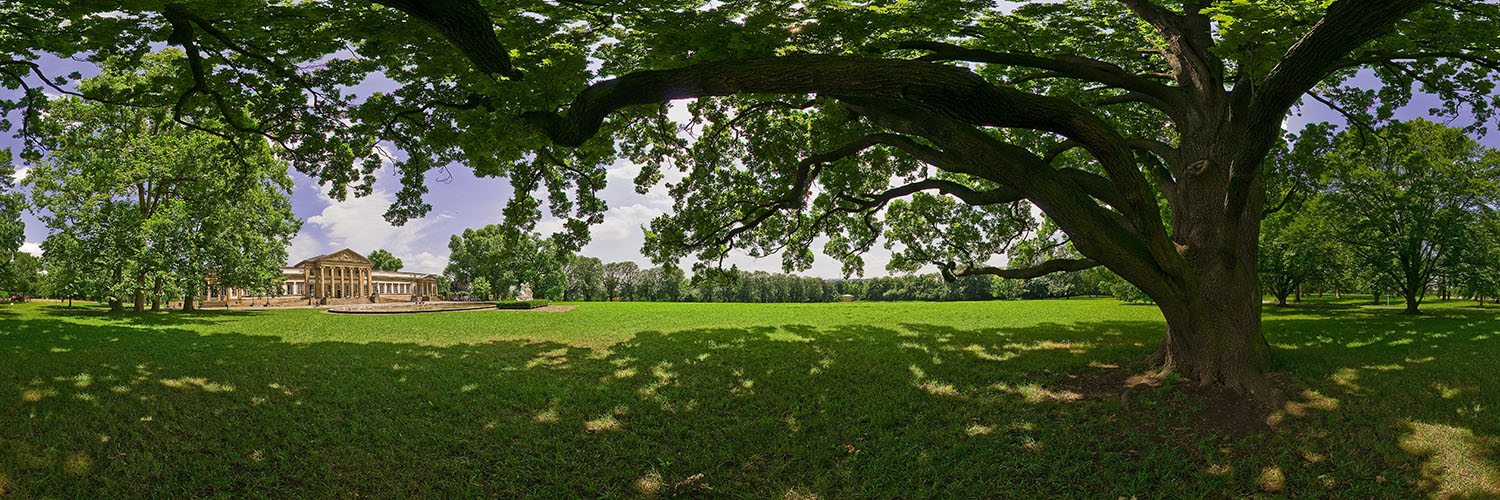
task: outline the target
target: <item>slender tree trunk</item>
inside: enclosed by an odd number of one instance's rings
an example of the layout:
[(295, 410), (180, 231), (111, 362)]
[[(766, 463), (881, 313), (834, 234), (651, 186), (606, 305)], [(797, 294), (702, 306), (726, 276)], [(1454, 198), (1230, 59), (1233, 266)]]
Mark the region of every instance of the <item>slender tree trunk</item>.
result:
[(195, 301), (196, 291), (195, 287), (189, 287), (184, 290), (184, 295), (182, 311), (189, 312), (196, 310)]
[(1300, 283), (1294, 286), (1294, 302), (1301, 303), (1301, 289), (1302, 287)]
[[(108, 300), (110, 312), (115, 313), (123, 312), (124, 310), (122, 300), (117, 296), (111, 294)], [(123, 276), (123, 271), (119, 266), (115, 266), (113, 273), (113, 283), (119, 284)]]
[(151, 300), (151, 310), (154, 312), (159, 312), (161, 308), (161, 298), (163, 286), (161, 278), (157, 277), (154, 281), (153, 293)]

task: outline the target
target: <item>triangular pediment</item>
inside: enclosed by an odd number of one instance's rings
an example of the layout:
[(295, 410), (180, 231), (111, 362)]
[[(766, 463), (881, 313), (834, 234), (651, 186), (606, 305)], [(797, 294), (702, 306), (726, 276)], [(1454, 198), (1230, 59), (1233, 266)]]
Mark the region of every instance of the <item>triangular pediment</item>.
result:
[(326, 262), (345, 262), (369, 265), (372, 262), (358, 253), (348, 248), (329, 254), (318, 260)]
[(371, 261), (358, 253), (348, 248), (339, 251), (306, 259), (293, 266), (299, 268), (319, 264), (338, 264), (342, 263), (367, 266), (371, 265)]

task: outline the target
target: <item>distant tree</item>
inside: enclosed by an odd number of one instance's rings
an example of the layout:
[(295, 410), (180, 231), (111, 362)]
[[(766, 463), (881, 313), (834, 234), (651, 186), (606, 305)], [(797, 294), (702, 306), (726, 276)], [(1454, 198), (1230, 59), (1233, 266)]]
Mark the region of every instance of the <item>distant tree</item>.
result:
[(628, 296), (633, 287), (640, 267), (634, 262), (625, 261), (605, 264), (603, 268), (603, 285), (607, 294), (608, 300), (615, 300), (624, 296)]
[(660, 292), (660, 300), (675, 302), (682, 300), (687, 281), (685, 273), (680, 267), (673, 265), (665, 265), (660, 268), (662, 275), (661, 277), (662, 281)]
[(1491, 213), (1482, 223), (1477, 225), (1477, 233), (1472, 236), (1473, 244), (1465, 246), (1463, 254), (1453, 273), (1454, 280), (1468, 297), (1478, 301), (1483, 306), (1487, 297), (1500, 302), (1500, 214)]
[(367, 258), (371, 261), (373, 270), (382, 271), (400, 271), (403, 267), (403, 263), (401, 259), (397, 258), (391, 253), (384, 249), (377, 249), (369, 254)]
[(563, 272), (563, 264), (572, 256), (553, 240), (534, 233), (519, 233), (497, 224), (477, 229), (467, 229), (459, 235), (453, 235), (449, 242), (450, 258), (444, 274), (452, 278), (456, 287), (472, 289), (474, 281), (483, 276), (495, 296), (510, 295), (523, 284), (529, 284), (537, 298), (560, 298), (565, 291), (566, 277)]
[(473, 296), (480, 300), (490, 300), (493, 293), (492, 286), (486, 277), (482, 276), (473, 277), (469, 284), (470, 291)]
[(1500, 200), (1500, 151), (1484, 148), (1462, 131), (1424, 120), (1393, 123), (1381, 129), (1379, 141), (1361, 137), (1358, 131), (1341, 133), (1327, 158), (1336, 173), (1329, 197), (1342, 225), (1341, 238), (1379, 280), (1390, 285), (1406, 299), (1406, 313), (1416, 314), (1441, 265), (1462, 254), (1468, 245), (1483, 245), (1481, 223)]
[(31, 254), (17, 251), (10, 261), (0, 268), (4, 273), (0, 278), (0, 290), (12, 293), (20, 293), (29, 296), (38, 296), (41, 289), (41, 283), (43, 267), (39, 259)]
[(8, 257), (18, 253), (20, 247), (24, 240), (24, 223), (21, 219), (21, 214), (27, 205), (24, 194), (12, 191), (16, 187), (14, 183), (15, 170), (12, 164), (11, 152), (10, 148), (2, 148), (0, 152), (0, 256)]
[(1272, 294), (1282, 306), (1287, 305), (1287, 298), (1300, 290), (1302, 286), (1329, 271), (1337, 256), (1336, 231), (1326, 214), (1326, 203), (1313, 203), (1304, 210), (1284, 211), (1270, 216), (1263, 220), (1259, 244), (1258, 273), (1264, 289)]
[(604, 264), (599, 258), (579, 256), (566, 264), (563, 269), (566, 279), (565, 300), (584, 300), (591, 301), (596, 300), (606, 292), (603, 284)]

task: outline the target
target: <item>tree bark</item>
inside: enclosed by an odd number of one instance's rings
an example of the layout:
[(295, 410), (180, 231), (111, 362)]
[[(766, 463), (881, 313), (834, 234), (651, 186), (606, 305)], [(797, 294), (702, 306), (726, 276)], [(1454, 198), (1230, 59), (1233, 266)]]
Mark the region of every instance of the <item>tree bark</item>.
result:
[[(124, 311), (122, 300), (119, 297), (112, 293), (108, 298), (109, 307), (110, 312), (115, 313), (119, 313)], [(118, 283), (121, 281), (123, 274), (122, 267), (116, 266), (113, 271), (113, 283)]]
[(163, 285), (160, 277), (156, 277), (154, 283), (153, 292), (151, 300), (151, 310), (154, 312), (159, 312), (161, 308), (161, 297)]
[(1421, 314), (1419, 307), (1421, 298), (1418, 292), (1412, 291), (1407, 291), (1404, 295), (1406, 307), (1403, 313), (1406, 314)]
[[(1196, 272), (1197, 286), (1188, 285), (1185, 293), (1178, 297), (1156, 300), (1168, 325), (1160, 348), (1148, 361), (1160, 367), (1162, 373), (1175, 372), (1202, 385), (1220, 384), (1240, 392), (1267, 398), (1272, 396), (1269, 384), (1263, 375), (1270, 367), (1270, 349), (1261, 329), (1261, 292), (1255, 271), (1255, 238), (1258, 228), (1239, 228), (1250, 235), (1249, 243), (1235, 252), (1203, 252), (1218, 255), (1198, 256), (1190, 249), (1188, 257)], [(1226, 259), (1226, 255), (1238, 256)]]
[(196, 309), (195, 303), (196, 289), (189, 286), (184, 292), (183, 306), (182, 309), (185, 312), (190, 312)]

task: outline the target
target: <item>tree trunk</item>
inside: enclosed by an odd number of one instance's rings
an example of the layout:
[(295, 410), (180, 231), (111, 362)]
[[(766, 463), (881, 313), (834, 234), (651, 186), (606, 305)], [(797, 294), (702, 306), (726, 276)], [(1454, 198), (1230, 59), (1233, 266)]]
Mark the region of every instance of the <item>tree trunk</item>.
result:
[(160, 311), (161, 307), (161, 297), (163, 285), (160, 277), (156, 277), (154, 283), (153, 294), (151, 300), (151, 309), (154, 313)]
[(1219, 383), (1241, 392), (1269, 395), (1269, 386), (1263, 374), (1269, 369), (1269, 346), (1261, 330), (1259, 291), (1253, 275), (1247, 279), (1204, 280), (1215, 285), (1203, 287), (1204, 292), (1188, 300), (1158, 303), (1166, 319), (1167, 327), (1162, 345), (1149, 361), (1160, 366), (1164, 373), (1171, 371), (1204, 385)]
[(1299, 284), (1294, 287), (1294, 302), (1301, 303), (1301, 284)]
[(1283, 307), (1288, 305), (1288, 294), (1284, 291), (1276, 294), (1278, 302), (1278, 306), (1282, 306)]
[(1405, 299), (1406, 307), (1403, 314), (1421, 314), (1418, 308), (1421, 299), (1417, 293), (1408, 291), (1405, 295)]
[(195, 311), (195, 300), (196, 292), (195, 288), (190, 287), (184, 290), (184, 295), (182, 311), (187, 312)]
[(1230, 160), (1215, 157), (1213, 141), (1200, 136), (1199, 148), (1183, 146), (1187, 158), (1205, 158), (1199, 162), (1204, 168), (1201, 174), (1188, 173), (1178, 179), (1176, 196), (1179, 203), (1173, 205), (1171, 239), (1187, 268), (1175, 278), (1170, 277), (1155, 297), (1168, 325), (1161, 345), (1148, 361), (1161, 367), (1162, 373), (1175, 372), (1202, 385), (1216, 384), (1269, 401), (1275, 397), (1264, 374), (1270, 368), (1270, 348), (1261, 330), (1262, 291), (1256, 270), (1261, 210), (1265, 202), (1259, 176), (1238, 214), (1230, 213), (1226, 203), (1227, 173), (1208, 174), (1209, 169), (1226, 167)]
[[(109, 308), (110, 312), (115, 313), (123, 312), (123, 304), (120, 298), (112, 293), (108, 298)], [(116, 266), (113, 271), (113, 283), (117, 284), (121, 282), (123, 275), (122, 267)]]

